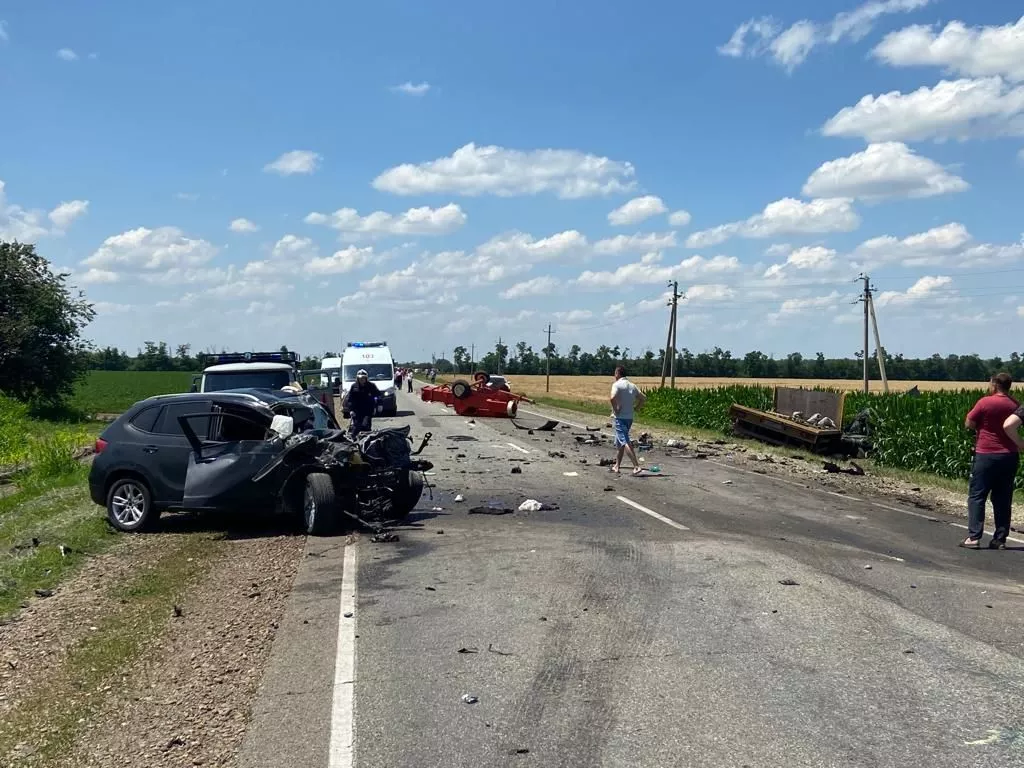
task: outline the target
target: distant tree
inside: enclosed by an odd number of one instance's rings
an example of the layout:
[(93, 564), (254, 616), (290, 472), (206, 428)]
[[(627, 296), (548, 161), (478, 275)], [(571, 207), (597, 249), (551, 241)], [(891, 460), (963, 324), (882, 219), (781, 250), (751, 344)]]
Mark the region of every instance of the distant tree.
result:
[(469, 367), (469, 357), (468, 352), (465, 347), (460, 345), (454, 348), (452, 354), (453, 361), (457, 372), (461, 372)]
[(67, 285), (68, 273), (55, 274), (46, 259), (37, 254), (33, 245), (0, 241), (0, 391), (19, 399), (57, 402), (72, 392), (75, 382), (88, 369), (90, 344), (81, 337), (82, 329), (95, 317), (94, 309), (82, 293)]

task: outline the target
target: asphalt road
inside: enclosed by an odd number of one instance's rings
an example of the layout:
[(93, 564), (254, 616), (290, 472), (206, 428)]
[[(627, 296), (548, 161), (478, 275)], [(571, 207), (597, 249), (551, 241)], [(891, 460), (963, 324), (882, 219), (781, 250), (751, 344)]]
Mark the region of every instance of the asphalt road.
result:
[[(1024, 543), (1004, 552), (958, 550), (962, 523), (877, 498), (852, 498), (708, 461), (651, 454), (663, 472), (640, 478), (614, 476), (596, 463), (611, 454), (607, 447), (578, 446), (579, 428), (531, 435), (502, 420), (467, 420), (406, 395), (401, 402), (415, 433), (435, 433), (426, 455), (437, 463), (433, 490), (395, 543), (373, 544), (364, 536), (311, 540), (251, 720), (239, 765), (347, 767), (628, 766), (1024, 766)], [(501, 515), (468, 514), (474, 506), (516, 507), (528, 497), (559, 506), (555, 511)]]

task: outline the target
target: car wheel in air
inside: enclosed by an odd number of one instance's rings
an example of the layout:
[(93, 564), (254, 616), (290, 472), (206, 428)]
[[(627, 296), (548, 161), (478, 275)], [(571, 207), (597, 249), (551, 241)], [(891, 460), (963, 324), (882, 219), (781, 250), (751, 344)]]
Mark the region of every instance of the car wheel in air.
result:
[(461, 400), (467, 399), (471, 394), (471, 385), (464, 380), (457, 380), (451, 384), (451, 391), (454, 398)]
[(151, 494), (147, 485), (142, 481), (135, 478), (122, 478), (113, 482), (108, 490), (106, 502), (108, 521), (116, 529), (123, 532), (137, 532), (152, 528), (159, 518), (159, 513), (153, 507)]

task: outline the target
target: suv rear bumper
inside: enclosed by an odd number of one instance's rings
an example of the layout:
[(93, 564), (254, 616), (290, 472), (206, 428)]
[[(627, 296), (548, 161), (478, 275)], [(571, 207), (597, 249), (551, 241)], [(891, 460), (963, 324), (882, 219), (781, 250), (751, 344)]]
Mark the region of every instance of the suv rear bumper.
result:
[(93, 502), (104, 507), (106, 505), (105, 490), (104, 484), (95, 481), (90, 478), (89, 487), (90, 496)]

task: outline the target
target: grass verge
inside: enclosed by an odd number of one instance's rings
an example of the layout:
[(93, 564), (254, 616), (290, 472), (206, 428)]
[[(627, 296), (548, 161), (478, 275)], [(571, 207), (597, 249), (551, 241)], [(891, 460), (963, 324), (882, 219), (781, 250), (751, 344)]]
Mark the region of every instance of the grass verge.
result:
[(99, 708), (105, 696), (119, 681), (118, 673), (134, 662), (158, 634), (173, 614), (173, 606), (191, 585), (204, 575), (214, 556), (220, 551), (222, 536), (206, 533), (184, 535), (158, 560), (128, 583), (112, 587), (110, 594), (120, 607), (106, 617), (70, 649), (63, 665), (55, 670), (43, 686), (33, 692), (5, 716), (0, 726), (0, 764), (43, 766), (59, 764), (75, 742), (81, 723)]
[(89, 557), (99, 553), (117, 537), (109, 527), (100, 508), (90, 500), (86, 485), (87, 468), (77, 463), (71, 471), (45, 478), (30, 474), (14, 492), (0, 498), (0, 619), (19, 609), (24, 601), (38, 589), (51, 589), (63, 580)]
[[(906, 470), (880, 466), (870, 459), (857, 460), (875, 476), (904, 482), (916, 486), (966, 495), (968, 481), (948, 478), (926, 472)], [(725, 436), (721, 432), (684, 426), (674, 423), (645, 416), (638, 411), (634, 422), (636, 426), (656, 429), (686, 438), (707, 441), (722, 440)], [(610, 407), (586, 401), (544, 396), (533, 398), (537, 404), (609, 419)], [(798, 456), (810, 462), (822, 462), (822, 456), (794, 447), (769, 445), (746, 437), (728, 436), (729, 441), (756, 451), (772, 455)], [(1014, 503), (1024, 504), (1024, 490), (1016, 490), (1014, 497)]]

